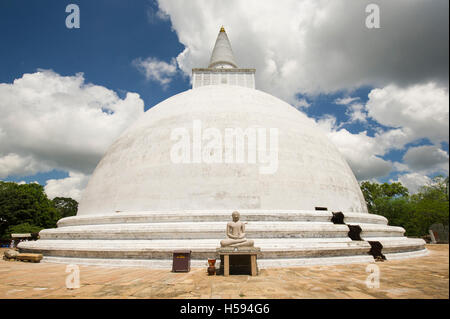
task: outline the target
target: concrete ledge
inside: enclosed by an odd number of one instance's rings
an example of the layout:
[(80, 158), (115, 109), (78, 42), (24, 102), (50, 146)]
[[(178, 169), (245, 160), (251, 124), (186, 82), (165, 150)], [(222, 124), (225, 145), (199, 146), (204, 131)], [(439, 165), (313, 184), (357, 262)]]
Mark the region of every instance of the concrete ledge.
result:
[(362, 263), (366, 264), (370, 263), (374, 263), (373, 257), (369, 255), (361, 255), (357, 256), (333, 257), (304, 258), (280, 259), (258, 259), (258, 266), (263, 269), (271, 268), (290, 267), (312, 266), (315, 265), (336, 265), (343, 264)]
[(216, 253), (221, 254), (257, 254), (259, 255), (261, 253), (261, 249), (258, 247), (218, 247), (220, 248), (216, 248)]
[(425, 248), (424, 249), (417, 251), (412, 251), (397, 253), (389, 253), (385, 254), (387, 260), (395, 260), (411, 258), (415, 258), (429, 255), (429, 251)]
[[(192, 259), (206, 259), (215, 256), (219, 240), (169, 240), (165, 241), (143, 240), (106, 240), (102, 241), (90, 240), (40, 240), (33, 242), (23, 242), (19, 244), (19, 249), (24, 252), (40, 252), (46, 256), (59, 257), (136, 259), (171, 259), (173, 250), (184, 249), (192, 250)], [(255, 246), (262, 248), (260, 259), (295, 258), (337, 257), (367, 255), (371, 247), (367, 241), (348, 241), (344, 242), (316, 241), (297, 239), (255, 239)], [(384, 245), (383, 253), (398, 252), (405, 252), (423, 249), (422, 242), (412, 239), (405, 239), (390, 241), (383, 240)]]
[[(370, 263), (374, 263), (373, 257), (362, 255), (360, 256), (334, 257), (302, 258), (278, 259), (258, 259), (258, 266), (260, 269), (290, 267), (296, 267), (318, 265), (336, 265), (343, 264), (362, 263), (366, 264)], [(141, 260), (119, 259), (82, 258), (46, 257), (41, 262), (86, 265), (92, 265), (108, 267), (139, 267), (157, 269), (171, 269), (172, 265), (172, 260)], [(193, 259), (191, 262), (191, 268), (206, 268), (208, 265), (207, 260), (197, 260)], [(216, 264), (216, 268), (220, 268), (220, 260), (218, 260)]]
[(367, 214), (363, 213), (345, 212), (343, 212), (344, 216), (344, 223), (349, 224), (357, 224), (361, 223), (368, 224), (376, 224), (387, 225), (388, 221), (384, 216), (372, 214), (367, 213)]
[(421, 250), (425, 249), (425, 244), (426, 244), (424, 240), (419, 238), (408, 238), (404, 237), (396, 238), (388, 238), (369, 238), (372, 240), (379, 241), (383, 246), (383, 251), (382, 249), (383, 254), (395, 253), (400, 252), (408, 252)]
[[(226, 222), (179, 222), (177, 223), (141, 223), (137, 224), (133, 223), (118, 224), (69, 226), (52, 229), (48, 229), (41, 231), (39, 235), (41, 239), (90, 239), (95, 240), (110, 239), (114, 240), (125, 239), (143, 240), (200, 239), (214, 239), (223, 237)], [(252, 239), (263, 238), (337, 238), (348, 237), (348, 233), (349, 229), (347, 225), (332, 224), (331, 222), (303, 222), (257, 221), (248, 223), (246, 229), (247, 237)], [(362, 229), (361, 237), (403, 237), (404, 229), (400, 227), (396, 227), (378, 224), (359, 224)]]
[[(84, 240), (41, 240), (34, 242), (22, 242), (19, 246), (20, 250), (26, 252), (42, 252), (45, 256), (64, 257), (95, 258), (166, 259), (171, 259), (173, 250), (184, 249), (192, 250), (192, 259), (208, 258), (216, 255), (216, 249), (220, 240), (192, 240), (144, 241), (124, 240), (106, 241)], [(261, 253), (260, 258), (286, 258), (303, 257), (334, 256), (339, 255), (343, 256), (354, 255), (367, 254), (370, 249), (370, 245), (363, 241), (329, 242), (320, 241), (316, 242), (297, 239), (260, 239), (255, 241), (255, 246), (261, 247)]]
[[(226, 222), (184, 222), (182, 223), (160, 223), (138, 224), (119, 224), (97, 225), (70, 226), (44, 230), (39, 233), (40, 239), (111, 239), (115, 240), (122, 239), (168, 239), (213, 239), (223, 237), (226, 226)], [(336, 225), (331, 223), (291, 222), (250, 222), (246, 228), (247, 238), (316, 238), (314, 237), (324, 238), (347, 237), (348, 229), (347, 225)]]
[[(228, 209), (218, 211), (183, 211), (177, 212), (171, 211), (163, 212), (159, 211), (151, 212), (146, 211), (142, 212), (120, 212), (103, 215), (76, 216), (64, 218), (58, 221), (57, 227), (86, 225), (107, 224), (136, 223), (187, 222), (229, 222), (231, 213)], [(332, 214), (330, 211), (326, 211), (286, 210), (282, 211), (274, 210), (240, 210), (242, 220), (249, 221), (289, 221), (312, 222), (331, 222)], [(344, 212), (345, 218), (345, 222), (352, 223), (360, 223), (387, 224), (387, 220), (382, 216), (365, 213)]]
[(370, 238), (381, 237), (403, 237), (405, 230), (404, 228), (396, 226), (392, 226), (376, 224), (357, 223), (357, 224), (353, 223), (349, 223), (349, 225), (359, 225), (362, 230), (361, 234), (361, 238), (367, 238), (367, 240), (373, 240)]

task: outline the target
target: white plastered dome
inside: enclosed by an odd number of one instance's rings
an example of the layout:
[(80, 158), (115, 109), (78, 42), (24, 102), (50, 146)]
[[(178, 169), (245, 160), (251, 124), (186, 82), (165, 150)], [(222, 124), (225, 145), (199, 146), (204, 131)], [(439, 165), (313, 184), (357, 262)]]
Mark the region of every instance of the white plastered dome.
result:
[[(367, 213), (367, 208), (359, 186), (350, 168), (337, 149), (311, 119), (288, 104), (264, 92), (237, 86), (221, 85), (211, 85), (180, 93), (160, 103), (149, 110), (114, 142), (96, 168), (81, 199), (78, 216), (115, 213), (119, 212), (213, 210), (313, 210), (317, 207), (326, 207), (331, 211)], [(227, 128), (240, 128), (244, 130), (252, 127), (265, 128), (269, 147), (270, 128), (278, 129), (278, 167), (274, 174), (261, 174), (260, 167), (269, 165), (260, 163), (197, 163), (173, 163), (170, 154), (172, 148), (177, 141), (170, 138), (176, 128), (184, 128), (188, 130), (192, 139), (193, 122), (201, 123), (202, 129), (215, 128), (222, 132)]]
[[(174, 250), (191, 249), (192, 267), (204, 267), (206, 259), (216, 255), (216, 250), (225, 233), (232, 211), (239, 210), (242, 220), (247, 221), (246, 234), (262, 250), (257, 260), (260, 268), (348, 263), (370, 263), (382, 253), (387, 260), (422, 256), (428, 253), (423, 239), (403, 237), (405, 230), (401, 227), (387, 225), (387, 218), (367, 213), (367, 207), (356, 179), (343, 157), (311, 119), (288, 104), (266, 93), (245, 87), (254, 87), (254, 69), (238, 69), (225, 30), (221, 27), (212, 56), (210, 67), (206, 69), (193, 69), (193, 82), (195, 88), (171, 97), (150, 109), (114, 142), (96, 168), (82, 197), (77, 215), (59, 220), (56, 228), (40, 231), (40, 240), (23, 242), (18, 245), (21, 252), (43, 253), (46, 262), (125, 266), (137, 266), (171, 269)], [(266, 152), (259, 142), (243, 148), (259, 155), (271, 151), (269, 175), (263, 168), (269, 164), (259, 161), (249, 162), (247, 156), (241, 163), (223, 161), (227, 151), (236, 151), (236, 146), (225, 142), (227, 129), (251, 132), (252, 128), (266, 133)], [(189, 146), (190, 160), (199, 160), (195, 163), (177, 163), (171, 155), (178, 140), (171, 135), (181, 129), (186, 133)], [(212, 129), (222, 142), (220, 147), (208, 150), (209, 138), (196, 145), (200, 133), (206, 134), (208, 129)], [(205, 151), (205, 156), (222, 154), (222, 161), (205, 164), (203, 156), (194, 159), (194, 147), (197, 152)], [(279, 134), (274, 139), (278, 144), (278, 149), (272, 147), (272, 129)], [(316, 207), (326, 207), (328, 211), (317, 211)]]

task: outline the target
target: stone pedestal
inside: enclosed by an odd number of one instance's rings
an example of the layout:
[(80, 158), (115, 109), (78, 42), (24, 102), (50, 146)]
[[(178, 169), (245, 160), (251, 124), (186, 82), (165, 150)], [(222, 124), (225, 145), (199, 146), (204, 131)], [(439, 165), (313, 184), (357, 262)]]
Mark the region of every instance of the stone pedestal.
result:
[(260, 253), (260, 248), (256, 247), (223, 247), (215, 249), (221, 261), (220, 269), (224, 276), (230, 276), (230, 265), (231, 263), (231, 268), (236, 269), (239, 274), (242, 274), (247, 268), (252, 276), (256, 276), (258, 273), (257, 261), (257, 257)]

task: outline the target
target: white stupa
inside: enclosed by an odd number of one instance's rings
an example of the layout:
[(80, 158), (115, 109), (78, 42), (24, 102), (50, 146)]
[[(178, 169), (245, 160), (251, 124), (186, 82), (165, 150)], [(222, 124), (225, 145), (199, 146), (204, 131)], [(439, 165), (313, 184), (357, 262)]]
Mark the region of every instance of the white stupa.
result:
[[(403, 237), (404, 228), (388, 226), (386, 218), (368, 213), (359, 185), (347, 163), (337, 149), (316, 126), (315, 122), (290, 105), (275, 97), (255, 89), (255, 69), (238, 68), (226, 33), (223, 27), (219, 33), (208, 68), (193, 69), (193, 89), (178, 94), (160, 103), (149, 110), (114, 142), (97, 166), (82, 197), (77, 216), (61, 219), (56, 229), (42, 230), (38, 241), (20, 243), (19, 248), (23, 251), (44, 253), (44, 261), (87, 264), (130, 265), (170, 268), (172, 264), (172, 251), (179, 249), (192, 249), (192, 266), (205, 266), (207, 258), (213, 257), (221, 239), (225, 238), (225, 227), (235, 209), (241, 213), (241, 219), (247, 222), (247, 238), (252, 239), (263, 252), (258, 262), (260, 268), (318, 264), (361, 262), (374, 262), (374, 257), (370, 254), (371, 242), (379, 242), (387, 259), (419, 256), (427, 253), (424, 240)], [(205, 134), (209, 128), (224, 134), (231, 128), (266, 132), (267, 143), (246, 144), (246, 160), (223, 161), (231, 147), (224, 141), (220, 148), (210, 149)], [(174, 145), (179, 142), (174, 132), (185, 132), (192, 138), (189, 142), (189, 154), (182, 162), (173, 159)], [(269, 148), (270, 128), (277, 130), (277, 136), (273, 139), (276, 149)], [(344, 216), (343, 224), (333, 218), (333, 212), (342, 212)], [(266, 162), (258, 161), (260, 154), (266, 154)], [(356, 225), (357, 238), (349, 233)], [(251, 153), (256, 155), (256, 161), (249, 160)], [(216, 158), (213, 162), (205, 162), (205, 158)], [(201, 143), (194, 141), (200, 134)]]

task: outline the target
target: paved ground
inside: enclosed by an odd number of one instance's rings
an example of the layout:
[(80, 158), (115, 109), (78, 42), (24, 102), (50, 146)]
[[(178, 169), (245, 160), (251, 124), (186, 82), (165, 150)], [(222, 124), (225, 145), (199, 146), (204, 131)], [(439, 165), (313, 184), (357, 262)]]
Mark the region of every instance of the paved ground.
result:
[(206, 269), (194, 269), (189, 273), (172, 273), (167, 270), (153, 270), (141, 268), (112, 268), (89, 266), (80, 266), (80, 288), (71, 290), (66, 288), (66, 265), (61, 264), (13, 262), (0, 260), (0, 298), (239, 298), (434, 298), (449, 298), (449, 245), (426, 245), (431, 254), (424, 257), (376, 263), (380, 271), (380, 288), (370, 288), (366, 287), (366, 278), (371, 274), (366, 271), (367, 264), (357, 264), (333, 266), (313, 266), (262, 270), (258, 277), (245, 276), (207, 276)]

